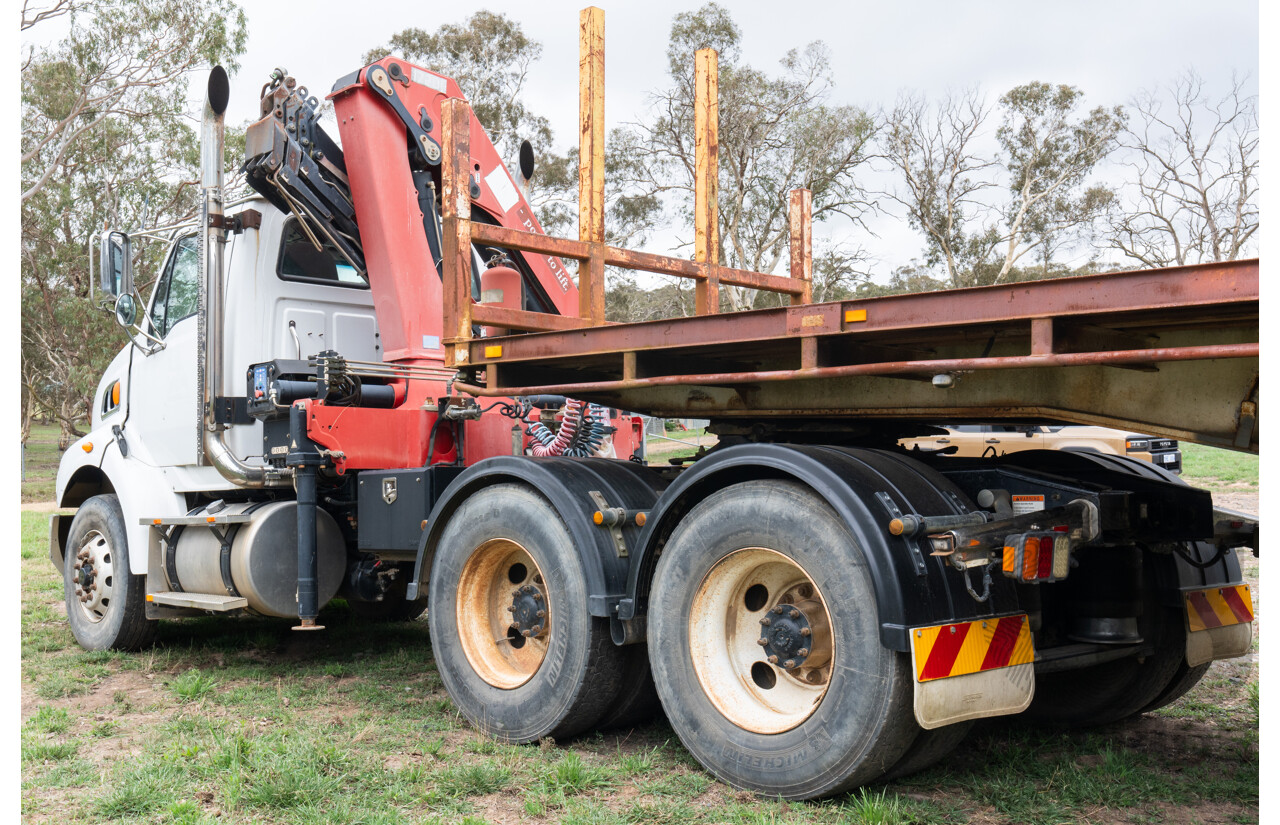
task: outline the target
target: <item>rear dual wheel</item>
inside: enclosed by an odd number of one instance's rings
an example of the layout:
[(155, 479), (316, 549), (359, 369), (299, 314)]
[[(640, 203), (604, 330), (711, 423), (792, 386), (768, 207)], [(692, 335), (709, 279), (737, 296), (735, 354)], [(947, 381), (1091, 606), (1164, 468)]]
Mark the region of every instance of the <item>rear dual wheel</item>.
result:
[(632, 722), (650, 694), (647, 670), (635, 660), (644, 653), (638, 645), (620, 649), (612, 643), (607, 620), (589, 615), (587, 583), (580, 559), (567, 527), (547, 500), (524, 484), (497, 484), (468, 497), (450, 517), (438, 544), (429, 584), (430, 632), (437, 668), (453, 701), (473, 725), (496, 738), (516, 743), (575, 736), (595, 726)]
[(920, 733), (912, 711), (912, 680), (907, 656), (882, 646), (872, 580), (857, 542), (834, 511), (802, 484), (773, 480), (744, 482), (717, 492), (693, 508), (672, 534), (659, 561), (649, 605), (649, 649), (658, 692), (673, 728), (700, 763), (727, 783), (787, 798), (827, 796), (879, 778), (899, 764)]

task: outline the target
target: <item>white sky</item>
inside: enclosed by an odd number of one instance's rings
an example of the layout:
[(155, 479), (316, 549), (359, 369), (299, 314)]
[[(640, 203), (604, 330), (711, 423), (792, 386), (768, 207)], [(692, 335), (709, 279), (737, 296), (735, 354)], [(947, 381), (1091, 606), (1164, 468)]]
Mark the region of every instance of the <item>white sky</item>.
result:
[[(1124, 104), (1137, 90), (1165, 83), (1192, 65), (1206, 80), (1211, 94), (1225, 90), (1233, 72), (1251, 75), (1251, 90), (1257, 91), (1258, 8), (1255, 2), (1130, 1), (1057, 4), (1001, 1), (872, 3), (758, 2), (726, 2), (743, 33), (743, 55), (754, 67), (772, 72), (785, 51), (820, 38), (830, 45), (835, 83), (831, 101), (873, 108), (891, 105), (899, 90), (914, 89), (935, 97), (952, 88), (980, 85), (991, 103), (1008, 88), (1034, 80), (1074, 85), (1085, 91), (1087, 106)], [(534, 3), (499, 0), (473, 5), (434, 2), (403, 4), (403, 10), (354, 14), (352, 4), (327, 0), (309, 3), (305, 12), (296, 4), (246, 0), (251, 34), (240, 72), (234, 77), (229, 122), (256, 118), (256, 92), (273, 67), (282, 66), (319, 95), (338, 77), (358, 67), (362, 54), (401, 29), (461, 21), (479, 6), (509, 15), (545, 47), (542, 59), (531, 68), (526, 105), (550, 119), (561, 149), (571, 144), (577, 121), (578, 13), (583, 3), (552, 0)], [(601, 2), (606, 12), (606, 117), (608, 128), (643, 116), (648, 93), (666, 84), (666, 47), (672, 16), (701, 3), (658, 2)], [(920, 254), (921, 240), (900, 218), (882, 217), (869, 223), (874, 238), (842, 221), (818, 226), (815, 234), (869, 249), (882, 274)], [(646, 246), (665, 252), (673, 233), (657, 234)], [(677, 227), (674, 235), (688, 239), (689, 230)]]
[[(831, 102), (873, 109), (890, 106), (900, 91), (910, 89), (935, 98), (952, 89), (979, 85), (991, 105), (1009, 88), (1034, 80), (1074, 85), (1086, 92), (1085, 106), (1124, 104), (1139, 90), (1167, 83), (1192, 66), (1203, 76), (1210, 96), (1225, 93), (1233, 73), (1249, 76), (1249, 91), (1257, 92), (1259, 49), (1258, 5), (1253, 1), (1206, 3), (1199, 0), (1082, 0), (1068, 4), (1031, 3), (1024, 0), (972, 0), (968, 2), (830, 3), (747, 0), (725, 3), (742, 31), (744, 60), (771, 74), (786, 51), (821, 38), (830, 48), (834, 81)], [(257, 118), (257, 93), (273, 67), (282, 66), (321, 97), (339, 77), (357, 68), (364, 53), (402, 29), (461, 22), (479, 7), (503, 13), (520, 23), (527, 35), (543, 44), (543, 58), (531, 68), (525, 104), (551, 121), (560, 150), (570, 146), (577, 126), (578, 16), (583, 0), (543, 0), (535, 3), (498, 0), (476, 4), (430, 2), (393, 4), (362, 10), (359, 3), (318, 0), (305, 4), (241, 0), (249, 21), (249, 46), (233, 79), (228, 122), (240, 123)], [(607, 128), (644, 117), (649, 94), (667, 83), (665, 52), (672, 16), (702, 3), (606, 2), (606, 114)], [(881, 277), (922, 253), (921, 237), (893, 213), (868, 220), (871, 235), (840, 218), (815, 226), (815, 237), (864, 248), (872, 255), (871, 267)], [(664, 253), (692, 234), (686, 226), (655, 233), (645, 248)], [(36, 28), (42, 39), (54, 40), (65, 32), (65, 18)], [(203, 97), (203, 83), (194, 81), (189, 109), (198, 113)], [(873, 189), (891, 186), (891, 178), (876, 176), (865, 180)], [(1103, 167), (1099, 173), (1115, 186), (1119, 169)], [(987, 130), (993, 134), (998, 118), (990, 117)], [(1076, 263), (1088, 256), (1077, 250)]]

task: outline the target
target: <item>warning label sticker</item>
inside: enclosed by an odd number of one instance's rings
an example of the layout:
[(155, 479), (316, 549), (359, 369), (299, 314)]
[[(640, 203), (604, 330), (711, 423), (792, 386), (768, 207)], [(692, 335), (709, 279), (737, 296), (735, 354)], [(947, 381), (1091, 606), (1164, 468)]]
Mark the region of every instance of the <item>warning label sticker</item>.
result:
[(1042, 495), (1015, 495), (1011, 496), (1014, 515), (1020, 515), (1045, 509), (1045, 497)]

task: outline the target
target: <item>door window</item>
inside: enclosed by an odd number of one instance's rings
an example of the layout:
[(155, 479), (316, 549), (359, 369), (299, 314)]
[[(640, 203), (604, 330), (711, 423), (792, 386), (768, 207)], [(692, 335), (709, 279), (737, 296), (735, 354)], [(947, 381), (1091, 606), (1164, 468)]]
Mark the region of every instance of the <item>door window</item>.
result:
[(152, 302), (150, 317), (157, 338), (164, 338), (178, 322), (197, 313), (200, 266), (197, 237), (192, 235), (182, 238), (177, 242), (160, 279), (157, 283)]

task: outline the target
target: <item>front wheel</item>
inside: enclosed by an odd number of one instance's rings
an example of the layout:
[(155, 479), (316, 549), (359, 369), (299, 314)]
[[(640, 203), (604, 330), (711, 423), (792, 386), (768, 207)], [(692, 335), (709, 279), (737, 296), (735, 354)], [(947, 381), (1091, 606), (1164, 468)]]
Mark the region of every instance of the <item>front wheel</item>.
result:
[(649, 651), (658, 692), (672, 726), (697, 760), (723, 781), (772, 796), (800, 799), (827, 796), (879, 778), (903, 757), (919, 732), (913, 717), (910, 667), (906, 656), (881, 645), (874, 589), (860, 547), (834, 511), (802, 484), (773, 480), (741, 483), (721, 490), (694, 507), (673, 533), (658, 564), (649, 603)]
[(87, 650), (137, 650), (152, 644), (158, 623), (145, 617), (145, 576), (131, 575), (124, 517), (116, 495), (107, 494), (93, 497), (80, 506), (72, 522), (64, 555), (64, 592), (69, 626), (77, 642)]

